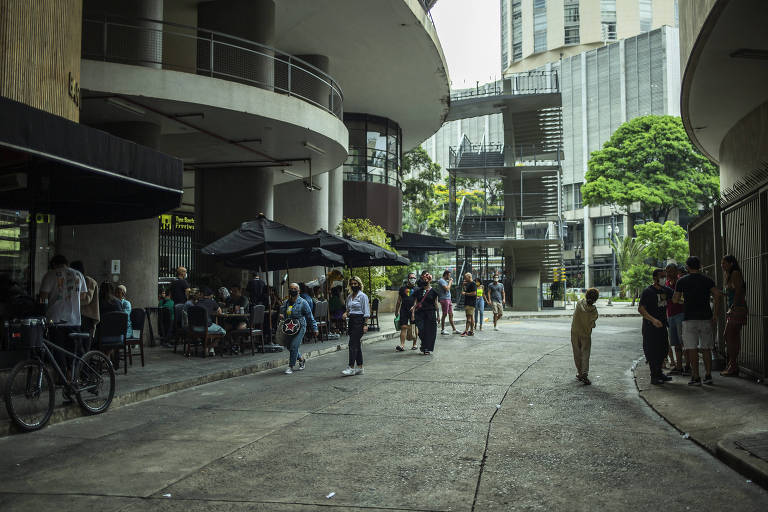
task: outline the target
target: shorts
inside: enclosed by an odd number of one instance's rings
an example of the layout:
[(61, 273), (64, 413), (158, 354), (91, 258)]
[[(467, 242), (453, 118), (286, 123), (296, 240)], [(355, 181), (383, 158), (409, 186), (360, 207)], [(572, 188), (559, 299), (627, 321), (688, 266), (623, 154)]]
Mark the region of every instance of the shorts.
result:
[(411, 316), (410, 309), (405, 309), (407, 310), (401, 310), (399, 314), (399, 318), (398, 323), (399, 327), (401, 328), (408, 325), (412, 323), (411, 320)]
[(683, 347), (687, 350), (694, 350), (698, 348), (703, 349), (710, 349), (714, 348), (714, 338), (711, 320), (684, 320), (682, 323), (682, 335)]
[(465, 306), (464, 310), (467, 315), (474, 315), (475, 310), (475, 306)]
[(668, 322), (669, 340), (672, 347), (682, 347), (682, 325), (684, 317), (684, 313), (680, 313), (670, 317), (668, 317)]
[(440, 299), (439, 301), (441, 306), (442, 314), (444, 315), (448, 314), (452, 315), (453, 313), (453, 307), (451, 299)]
[(492, 301), (492, 308), (494, 315), (501, 316), (503, 313), (503, 304), (500, 302)]

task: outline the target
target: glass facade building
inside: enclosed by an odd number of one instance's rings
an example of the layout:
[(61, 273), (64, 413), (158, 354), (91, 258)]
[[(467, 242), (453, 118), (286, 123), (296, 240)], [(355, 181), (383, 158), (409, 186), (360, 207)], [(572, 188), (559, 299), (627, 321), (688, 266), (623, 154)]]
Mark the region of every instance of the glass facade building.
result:
[(389, 185), (395, 187), (401, 188), (402, 178), (401, 173), (402, 151), (402, 132), (398, 124), (386, 118), (365, 114), (349, 114), (344, 115), (344, 121), (349, 133), (349, 144), (348, 157), (344, 165), (344, 181), (364, 181)]

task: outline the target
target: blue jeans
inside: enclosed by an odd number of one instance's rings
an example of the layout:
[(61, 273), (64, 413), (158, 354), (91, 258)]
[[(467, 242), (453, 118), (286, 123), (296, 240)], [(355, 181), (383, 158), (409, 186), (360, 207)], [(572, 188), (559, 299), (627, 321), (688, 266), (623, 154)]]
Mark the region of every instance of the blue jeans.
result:
[(671, 347), (678, 347), (682, 348), (682, 324), (684, 317), (684, 313), (680, 313), (670, 317), (668, 317), (668, 323), (669, 339)]
[(306, 331), (306, 325), (303, 321), (300, 330), (291, 340), (289, 348), (290, 352), (289, 366), (292, 368), (295, 366), (298, 359), (302, 359), (299, 349)]
[[(475, 311), (474, 316), (475, 326), (482, 327), (483, 321), (485, 302), (483, 297), (477, 297), (476, 300)], [(477, 322), (479, 318), (479, 323)]]
[(225, 335), (226, 333), (225, 329), (219, 325), (215, 323), (212, 323), (212, 324), (208, 326), (208, 332), (212, 334), (218, 334)]

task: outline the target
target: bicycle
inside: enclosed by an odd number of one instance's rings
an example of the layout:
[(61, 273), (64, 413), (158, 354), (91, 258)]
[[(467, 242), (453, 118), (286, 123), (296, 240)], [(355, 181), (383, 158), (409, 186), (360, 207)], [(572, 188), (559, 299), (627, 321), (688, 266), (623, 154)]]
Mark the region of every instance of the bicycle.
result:
[[(47, 340), (42, 333), (46, 326), (44, 318), (30, 318), (16, 322), (12, 327), (14, 341), (21, 342), (21, 346), (30, 350), (30, 358), (19, 362), (12, 369), (6, 383), (5, 403), (9, 415), (17, 426), (26, 433), (43, 428), (49, 421), (55, 407), (56, 388), (49, 367), (53, 368), (64, 383), (63, 392), (65, 398), (74, 396), (81, 407), (89, 414), (97, 414), (105, 412), (109, 407), (114, 397), (115, 387), (115, 372), (111, 362), (106, 355), (97, 350), (88, 351), (82, 356), (64, 349)], [(70, 377), (62, 370), (53, 354), (52, 350), (63, 354), (71, 358)], [(84, 333), (70, 333), (69, 338), (75, 342), (75, 352), (82, 353), (82, 342), (90, 336)]]

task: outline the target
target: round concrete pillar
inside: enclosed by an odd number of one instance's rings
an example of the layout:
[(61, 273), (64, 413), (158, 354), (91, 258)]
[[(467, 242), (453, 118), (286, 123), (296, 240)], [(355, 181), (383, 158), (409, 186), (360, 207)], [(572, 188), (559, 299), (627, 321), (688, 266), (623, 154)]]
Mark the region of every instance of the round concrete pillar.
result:
[(329, 58), (322, 55), (299, 55), (297, 61), (291, 61), (295, 65), (291, 70), (291, 75), (292, 92), (312, 101), (316, 103), (323, 108), (331, 110), (332, 106), (331, 103), (333, 95), (333, 91), (321, 73), (328, 73), (329, 67)]
[(114, 24), (108, 25), (106, 35), (107, 57), (111, 59), (124, 59), (132, 64), (158, 68), (162, 67), (163, 45), (163, 25), (149, 20), (163, 21), (163, 0), (136, 0), (128, 2), (115, 0), (108, 2), (92, 0), (85, 0), (83, 7), (84, 12), (87, 17), (91, 13), (103, 13), (121, 18), (125, 18), (122, 24)]
[[(196, 220), (199, 240), (203, 246), (238, 228), (242, 222), (255, 219), (259, 213), (264, 213), (271, 220), (273, 216), (273, 189), (274, 171), (270, 169), (251, 167), (203, 168), (195, 170), (195, 188)], [(201, 272), (214, 275), (226, 286), (241, 284), (242, 270), (230, 268), (211, 259), (201, 260)]]
[[(83, 261), (86, 273), (98, 281), (111, 280), (110, 265), (111, 260), (119, 260), (121, 272), (117, 278), (117, 284), (124, 284), (128, 291), (128, 297), (134, 308), (140, 307), (155, 306), (157, 302), (159, 259), (159, 220), (155, 217), (142, 220), (116, 223), (70, 226), (60, 226), (58, 232), (57, 251), (65, 255), (70, 261), (77, 260)], [(159, 126), (144, 122), (104, 124), (99, 128), (118, 136), (155, 149), (159, 143), (160, 131)], [(99, 216), (98, 210), (93, 210), (94, 218)]]
[[(203, 2), (198, 5), (198, 26), (200, 31), (211, 30), (222, 34), (209, 34), (213, 44), (212, 55), (213, 69), (209, 71), (214, 77), (220, 74), (230, 80), (239, 77), (251, 85), (273, 90), (275, 86), (275, 59), (274, 52), (256, 45), (250, 46), (243, 42), (225, 37), (228, 35), (272, 47), (275, 39), (275, 6), (273, 0), (215, 0), (207, 2)], [(203, 69), (210, 67), (210, 63), (204, 63)], [(233, 48), (233, 44), (245, 49)]]
[(343, 190), (344, 186), (343, 175), (343, 166), (332, 170), (327, 173), (328, 179), (328, 231), (334, 233), (337, 227), (341, 222), (343, 218)]

